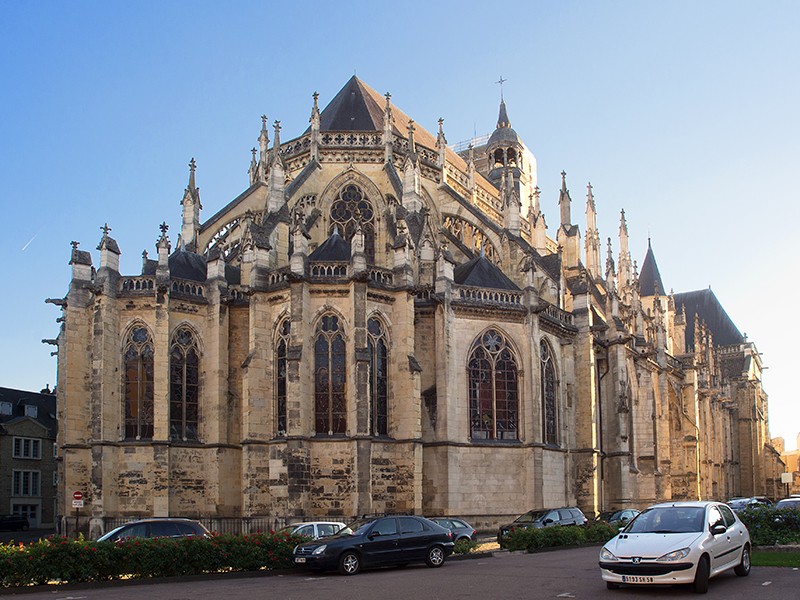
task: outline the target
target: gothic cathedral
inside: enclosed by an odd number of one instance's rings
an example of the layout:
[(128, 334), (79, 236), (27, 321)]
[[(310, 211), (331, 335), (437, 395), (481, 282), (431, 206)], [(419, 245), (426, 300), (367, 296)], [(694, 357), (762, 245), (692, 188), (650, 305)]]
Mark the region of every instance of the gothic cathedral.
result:
[(624, 211), (615, 244), (601, 242), (591, 184), (587, 186), (584, 239), (572, 218), (573, 202), (562, 171), (555, 237), (548, 231), (538, 189), (536, 159), (512, 127), (502, 100), (495, 132), (461, 148), (447, 146), (442, 119), (434, 136), (354, 75), (321, 112), (314, 93), (309, 129), (283, 143), (279, 121), (269, 135), (266, 116), (249, 167), (249, 187), (203, 222), (194, 159), (182, 204), (182, 223), (177, 236), (163, 223), (153, 259), (145, 251), (140, 274), (120, 274), (120, 246), (104, 226), (96, 269), (90, 253), (72, 243), (70, 292), (55, 302), (64, 312), (57, 344), (61, 514), (69, 513), (72, 490), (84, 490), (91, 519), (173, 515), (288, 520), (392, 512), (462, 516), (486, 528), (531, 508), (577, 505), (589, 515), (608, 508), (642, 507), (659, 500), (779, 494), (782, 465), (769, 443), (767, 397), (761, 386), (761, 360), (754, 344), (739, 332), (711, 290), (666, 292), (650, 242), (640, 269), (632, 259)]

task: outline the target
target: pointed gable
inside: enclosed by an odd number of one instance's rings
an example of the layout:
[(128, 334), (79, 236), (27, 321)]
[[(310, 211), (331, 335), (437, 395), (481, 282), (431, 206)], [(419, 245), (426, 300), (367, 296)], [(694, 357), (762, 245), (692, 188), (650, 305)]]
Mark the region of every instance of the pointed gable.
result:
[(656, 289), (659, 295), (664, 296), (665, 292), (658, 267), (650, 243), (648, 239), (648, 247), (646, 255), (642, 264), (639, 280), (640, 295), (644, 297), (654, 296)]
[(495, 265), (482, 254), (480, 254), (471, 260), (456, 267), (453, 273), (453, 279), (456, 284), (478, 287), (519, 291), (520, 288), (512, 281)]
[(309, 255), (308, 261), (333, 262), (346, 262), (350, 260), (351, 254), (351, 249), (350, 245), (345, 239), (341, 237), (338, 231), (334, 231), (328, 239)]

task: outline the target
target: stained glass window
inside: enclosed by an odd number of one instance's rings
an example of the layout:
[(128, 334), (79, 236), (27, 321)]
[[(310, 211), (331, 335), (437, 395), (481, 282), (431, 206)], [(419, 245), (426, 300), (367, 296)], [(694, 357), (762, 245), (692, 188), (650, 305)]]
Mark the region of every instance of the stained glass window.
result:
[(518, 440), (518, 370), (515, 356), (506, 338), (495, 329), (489, 329), (473, 343), (468, 364), (470, 415), (470, 435), (472, 439), (503, 440)]
[(284, 319), (280, 325), (278, 332), (278, 338), (275, 353), (275, 400), (276, 430), (278, 436), (285, 436), (287, 429), (287, 351), (289, 343), (290, 325), (289, 319)]
[(556, 391), (557, 381), (556, 376), (556, 372), (550, 346), (546, 341), (542, 340), (540, 344), (541, 376), (541, 387), (543, 406), (543, 443), (555, 445), (558, 443), (557, 434), (557, 427), (558, 423), (557, 414)]
[(336, 199), (332, 204), (330, 214), (331, 221), (329, 233), (333, 233), (335, 227), (345, 240), (351, 241), (359, 224), (364, 236), (364, 250), (368, 263), (375, 264), (375, 238), (374, 211), (370, 202), (356, 185), (351, 184), (343, 187)]
[(154, 377), (154, 346), (148, 329), (142, 326), (136, 326), (130, 331), (125, 342), (123, 351), (124, 371), (125, 439), (131, 440), (152, 439), (153, 435)]
[(170, 439), (175, 440), (198, 440), (199, 387), (199, 353), (196, 339), (191, 329), (183, 325), (174, 333), (170, 350)]
[(370, 394), (370, 430), (372, 435), (388, 435), (388, 346), (383, 326), (378, 319), (372, 318), (368, 320), (368, 348), (370, 359), (370, 378), (369, 382)]
[(314, 349), (315, 355), (315, 431), (317, 435), (346, 434), (346, 395), (345, 342), (338, 316), (325, 314), (320, 320), (316, 328)]

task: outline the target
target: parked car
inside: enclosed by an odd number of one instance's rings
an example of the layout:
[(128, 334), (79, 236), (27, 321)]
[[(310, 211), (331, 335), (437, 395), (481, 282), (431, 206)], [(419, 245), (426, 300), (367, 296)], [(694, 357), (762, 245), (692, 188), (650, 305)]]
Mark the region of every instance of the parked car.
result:
[(589, 521), (578, 507), (562, 507), (555, 509), (543, 509), (530, 511), (522, 515), (509, 524), (504, 525), (499, 528), (497, 536), (497, 542), (502, 546), (502, 538), (514, 529), (523, 528), (539, 528), (564, 525), (584, 525)]
[(401, 565), (413, 562), (424, 562), (430, 567), (440, 567), (452, 552), (454, 547), (453, 536), (450, 531), (423, 517), (409, 516), (385, 516), (360, 519), (350, 524), (334, 536), (300, 544), (293, 549), (294, 565), (318, 571), (337, 569), (344, 575), (355, 575), (363, 568), (380, 566)]
[(463, 520), (457, 518), (445, 517), (431, 517), (430, 520), (439, 525), (452, 531), (454, 543), (463, 540), (473, 541), (477, 539), (477, 533), (476, 529)]
[(596, 521), (603, 522), (621, 527), (623, 527), (640, 513), (640, 511), (633, 509), (621, 509), (621, 510), (601, 512), (596, 519)]
[(210, 533), (199, 521), (183, 518), (152, 518), (128, 522), (110, 531), (100, 537), (97, 541), (106, 541), (119, 542), (129, 538), (177, 538), (190, 536), (211, 537)]
[(313, 539), (334, 535), (347, 526), (342, 522), (318, 521), (313, 522), (301, 522), (288, 525), (279, 530), (279, 533), (286, 533), (290, 535), (297, 535), (309, 537)]
[(29, 522), (26, 516), (22, 515), (0, 515), (0, 530), (5, 531), (18, 531), (16, 530), (27, 531), (29, 528)]
[(778, 501), (774, 506), (775, 509), (800, 509), (800, 497), (790, 497)]
[(750, 537), (747, 528), (727, 504), (719, 502), (696, 501), (657, 504), (645, 510), (602, 548), (599, 559), (602, 578), (610, 589), (617, 589), (623, 584), (692, 584), (695, 592), (704, 593), (708, 590), (709, 579), (733, 567), (737, 576), (748, 576), (750, 569)]
[(772, 501), (766, 497), (760, 496), (754, 497), (746, 497), (729, 499), (728, 504), (735, 513), (749, 508), (766, 507), (772, 507)]

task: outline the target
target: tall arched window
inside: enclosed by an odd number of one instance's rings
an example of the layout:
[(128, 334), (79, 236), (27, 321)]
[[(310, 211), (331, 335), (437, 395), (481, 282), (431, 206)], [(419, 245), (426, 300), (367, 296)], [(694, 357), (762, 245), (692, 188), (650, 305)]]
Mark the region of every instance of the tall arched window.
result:
[(382, 323), (378, 319), (372, 318), (368, 322), (368, 348), (370, 359), (370, 377), (369, 381), (370, 401), (370, 431), (372, 435), (388, 435), (388, 347), (386, 337)]
[(557, 381), (556, 376), (556, 370), (550, 346), (544, 339), (540, 344), (541, 378), (541, 388), (543, 407), (543, 443), (555, 445), (558, 443), (557, 429), (558, 425), (557, 411), (556, 392)]
[(285, 436), (287, 429), (287, 354), (289, 342), (290, 326), (290, 320), (287, 318), (282, 321), (278, 330), (278, 338), (275, 353), (275, 400), (276, 430), (278, 436)]
[(330, 233), (333, 233), (335, 226), (346, 241), (350, 241), (355, 233), (358, 225), (360, 224), (364, 237), (364, 250), (368, 263), (375, 264), (375, 238), (374, 211), (372, 205), (359, 188), (352, 183), (343, 187), (338, 196), (331, 205), (330, 218)]
[(153, 439), (154, 376), (154, 346), (150, 333), (146, 327), (137, 325), (131, 329), (126, 339), (123, 352), (124, 364), (125, 440)]
[(316, 329), (315, 340), (315, 432), (319, 435), (346, 434), (346, 398), (345, 341), (338, 317), (334, 315), (325, 315), (320, 320)]
[(473, 343), (468, 364), (470, 412), (470, 435), (472, 439), (518, 440), (518, 371), (515, 356), (506, 338), (498, 330), (490, 329)]
[(182, 326), (174, 332), (170, 349), (170, 440), (198, 440), (199, 388), (199, 352), (196, 338), (190, 327)]

